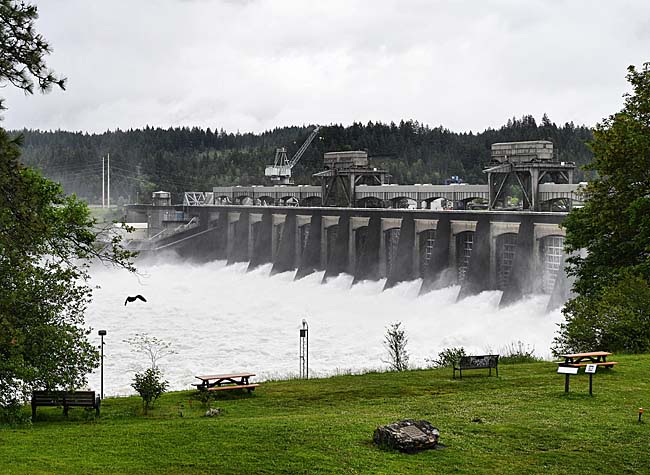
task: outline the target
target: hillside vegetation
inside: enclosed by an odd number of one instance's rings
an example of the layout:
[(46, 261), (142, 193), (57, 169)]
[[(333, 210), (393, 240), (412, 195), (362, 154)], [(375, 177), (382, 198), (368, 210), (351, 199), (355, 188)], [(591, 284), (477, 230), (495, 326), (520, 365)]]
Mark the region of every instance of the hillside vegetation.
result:
[[(197, 128), (149, 128), (124, 131), (118, 130), (93, 135), (61, 131), (20, 131), (24, 135), (23, 162), (41, 170), (46, 177), (62, 183), (66, 192), (76, 194), (90, 203), (101, 204), (102, 182), (102, 157), (110, 154), (111, 174), (111, 202), (117, 204), (150, 201), (151, 192), (162, 189), (174, 193), (174, 201), (179, 203), (184, 191), (210, 191), (213, 186), (264, 184), (264, 167), (273, 163), (276, 147), (287, 147), (290, 158), (307, 138), (313, 126), (279, 128), (259, 134), (244, 134)], [(456, 133), (441, 127), (431, 128), (415, 121), (402, 121), (398, 124), (369, 123), (365, 125), (356, 122), (350, 126), (334, 125), (324, 126), (293, 172), (296, 183), (317, 184), (311, 176), (322, 169), (322, 155), (326, 151), (367, 149), (374, 166), (387, 169), (392, 175), (392, 183), (442, 183), (451, 176), (459, 176), (467, 183), (486, 183), (486, 178), (482, 171), (490, 156), (490, 145), (496, 142), (545, 139), (553, 142), (560, 159), (583, 165), (591, 160), (592, 155), (585, 143), (593, 138), (591, 129), (571, 123), (558, 126), (544, 116), (539, 125), (531, 115), (512, 120), (498, 130), (489, 129), (479, 133)], [(585, 178), (580, 171), (576, 179)]]
[[(572, 377), (570, 394), (564, 394), (564, 376), (556, 373), (556, 365), (552, 362), (500, 365), (500, 377), (488, 377), (485, 371), (467, 371), (462, 380), (452, 378), (451, 369), (442, 369), (348, 375), (305, 381), (296, 380), (264, 382), (252, 395), (220, 395), (210, 406), (223, 409), (222, 416), (204, 417), (206, 409), (193, 391), (164, 394), (147, 417), (142, 415), (142, 402), (136, 397), (104, 399), (101, 418), (95, 420), (93, 412), (73, 408), (67, 421), (58, 408), (40, 408), (32, 428), (0, 428), (0, 465), (4, 474), (88, 473), (173, 474), (211, 473), (364, 474), (491, 474), (512, 473), (542, 474), (647, 473), (649, 458), (647, 447), (650, 425), (638, 422), (638, 408), (648, 403), (650, 384), (647, 377), (650, 355), (614, 356), (621, 363), (611, 371), (600, 369), (594, 377), (594, 397), (588, 395), (588, 377), (582, 373)], [(371, 443), (375, 427), (406, 418), (425, 419), (440, 429), (444, 449), (411, 455), (381, 450)]]

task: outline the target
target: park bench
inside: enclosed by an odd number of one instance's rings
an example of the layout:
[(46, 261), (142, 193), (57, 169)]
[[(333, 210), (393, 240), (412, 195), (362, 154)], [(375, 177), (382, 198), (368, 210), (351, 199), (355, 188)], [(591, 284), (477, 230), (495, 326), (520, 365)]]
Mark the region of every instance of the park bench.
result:
[(62, 406), (64, 410), (64, 415), (67, 416), (69, 407), (83, 407), (94, 408), (99, 417), (101, 400), (99, 396), (96, 396), (94, 391), (34, 391), (32, 395), (31, 405), (32, 409), (32, 421), (35, 417), (37, 407), (54, 406), (58, 407)]
[(489, 369), (489, 376), (491, 376), (491, 369), (495, 367), (497, 378), (498, 376), (498, 361), (499, 355), (475, 355), (473, 356), (461, 356), (458, 362), (454, 363), (453, 370), (454, 371), (453, 376), (455, 378), (456, 371), (460, 371), (460, 379), (462, 379), (462, 370)]

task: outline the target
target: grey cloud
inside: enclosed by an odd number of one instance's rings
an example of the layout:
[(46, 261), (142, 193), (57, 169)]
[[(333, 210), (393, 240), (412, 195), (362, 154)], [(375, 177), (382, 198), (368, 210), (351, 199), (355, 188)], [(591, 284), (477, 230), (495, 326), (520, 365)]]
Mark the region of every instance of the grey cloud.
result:
[(70, 80), (68, 91), (27, 98), (9, 88), (0, 90), (10, 109), (5, 114), (4, 127), (64, 128), (93, 131), (119, 127), (194, 125), (257, 131), (289, 124), (413, 119), (458, 130), (479, 130), (500, 125), (514, 115), (548, 113), (552, 121), (592, 124), (621, 108), (627, 65), (647, 62), (649, 3), (644, 0), (616, 2), (605, 0), (554, 0), (414, 1), (380, 0), (305, 2), (294, 0), (161, 0), (149, 2), (67, 0), (59, 2), (39, 2), (40, 18), (37, 27), (55, 48), (47, 63)]

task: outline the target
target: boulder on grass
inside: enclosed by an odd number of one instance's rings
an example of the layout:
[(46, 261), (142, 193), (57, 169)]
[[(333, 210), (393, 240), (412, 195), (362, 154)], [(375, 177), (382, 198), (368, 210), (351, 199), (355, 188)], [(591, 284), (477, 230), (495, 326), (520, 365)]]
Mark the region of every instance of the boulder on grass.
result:
[(425, 450), (434, 449), (438, 446), (439, 430), (433, 426), (428, 421), (422, 420), (411, 420), (409, 419), (378, 427), (375, 431), (373, 437), (374, 443), (382, 448), (398, 450), (407, 453), (416, 453)]
[(209, 408), (204, 415), (206, 417), (211, 417), (220, 416), (222, 413), (222, 409), (220, 408)]

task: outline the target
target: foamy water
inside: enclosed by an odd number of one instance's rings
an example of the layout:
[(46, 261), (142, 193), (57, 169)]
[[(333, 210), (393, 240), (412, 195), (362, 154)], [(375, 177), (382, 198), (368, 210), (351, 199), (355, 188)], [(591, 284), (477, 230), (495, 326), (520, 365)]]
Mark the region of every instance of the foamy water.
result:
[[(322, 271), (295, 282), (293, 272), (270, 276), (271, 264), (246, 273), (247, 264), (227, 265), (222, 261), (198, 265), (183, 263), (138, 263), (139, 275), (108, 268), (94, 268), (92, 284), (99, 285), (87, 314), (87, 323), (94, 329), (90, 337), (99, 343), (98, 329), (106, 329), (104, 359), (104, 395), (132, 394), (133, 373), (146, 367), (148, 359), (123, 341), (140, 332), (171, 342), (176, 353), (159, 361), (172, 390), (188, 389), (197, 374), (249, 371), (257, 374), (257, 380), (297, 376), (299, 368), (299, 331), (303, 317), (309, 323), (309, 376), (325, 376), (343, 372), (387, 368), (383, 341), (387, 325), (400, 320), (409, 340), (407, 347), (413, 367), (426, 367), (425, 358), (435, 357), (443, 348), (463, 346), (468, 353), (500, 352), (507, 345), (520, 341), (535, 348), (536, 355), (550, 359), (550, 345), (562, 316), (559, 311), (545, 313), (548, 296), (535, 296), (502, 310), (498, 309), (499, 291), (491, 291), (454, 303), (460, 287), (450, 287), (418, 297), (420, 281), (408, 282), (382, 293), (384, 282), (365, 282), (351, 286), (352, 276), (343, 275), (322, 285)], [(124, 306), (126, 296), (140, 293), (148, 302), (137, 301)], [(99, 391), (100, 380), (98, 372), (89, 377), (90, 388)]]

